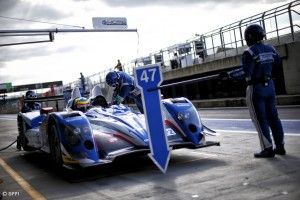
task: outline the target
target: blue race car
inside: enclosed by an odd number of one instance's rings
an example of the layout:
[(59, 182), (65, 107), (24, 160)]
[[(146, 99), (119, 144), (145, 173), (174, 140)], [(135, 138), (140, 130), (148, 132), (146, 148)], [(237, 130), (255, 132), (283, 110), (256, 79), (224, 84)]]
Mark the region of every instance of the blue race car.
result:
[[(148, 134), (146, 128), (144, 115), (133, 111), (128, 107), (122, 104), (109, 106), (102, 97), (101, 105), (94, 105), (85, 112), (71, 109), (76, 99), (79, 106), (83, 107), (84, 101), (81, 97), (77, 97), (69, 102), (67, 111), (59, 112), (55, 112), (50, 108), (44, 108), (24, 113), (19, 113), (17, 118), (19, 134), (18, 139), (18, 146), (23, 148), (24, 151), (40, 150), (49, 153), (56, 166), (74, 167), (85, 167), (105, 164), (113, 162), (115, 158), (131, 154), (144, 155), (150, 153)], [(185, 148), (200, 148), (215, 145), (220, 145), (219, 142), (211, 142), (205, 140), (205, 131), (197, 111), (191, 102), (187, 98), (164, 99), (162, 100), (163, 116), (165, 124), (167, 137), (169, 145), (172, 149)], [(96, 101), (96, 98), (91, 99)]]

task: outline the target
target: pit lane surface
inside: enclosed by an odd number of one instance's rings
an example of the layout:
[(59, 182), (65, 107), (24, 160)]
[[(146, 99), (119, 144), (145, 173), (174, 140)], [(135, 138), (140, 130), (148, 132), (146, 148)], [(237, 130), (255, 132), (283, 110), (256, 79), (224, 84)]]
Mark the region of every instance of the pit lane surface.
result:
[[(299, 125), (300, 119), (300, 107), (282, 108), (278, 110), (286, 133), (286, 149), (288, 154), (284, 156), (277, 156), (273, 159), (253, 159), (253, 152), (259, 149), (257, 136), (249, 118), (248, 110), (244, 109), (201, 109), (199, 112), (205, 124), (212, 129), (217, 129), (220, 134), (215, 137), (209, 137), (208, 140), (221, 141), (221, 147), (212, 147), (195, 150), (184, 149), (172, 151), (171, 157), (167, 173), (163, 174), (157, 169), (148, 157), (129, 157), (117, 160), (114, 164), (77, 171), (64, 170), (58, 171), (53, 168), (47, 155), (40, 152), (17, 152), (14, 146), (0, 153), (1, 159), (28, 183), (33, 191), (48, 199), (264, 199), (299, 199), (300, 195), (299, 187), (300, 173), (300, 129)], [(0, 192), (5, 195), (2, 199), (31, 199), (27, 189), (22, 188), (10, 174), (0, 165)], [(14, 115), (0, 115), (0, 149), (15, 139), (17, 134), (16, 119)]]

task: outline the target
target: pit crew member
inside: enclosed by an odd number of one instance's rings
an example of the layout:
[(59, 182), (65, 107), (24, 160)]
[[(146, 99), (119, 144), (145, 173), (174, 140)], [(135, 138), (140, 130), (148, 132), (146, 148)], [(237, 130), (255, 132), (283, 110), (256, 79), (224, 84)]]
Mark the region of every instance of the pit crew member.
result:
[(140, 112), (143, 113), (143, 106), (141, 96), (141, 92), (135, 85), (134, 79), (131, 76), (124, 72), (116, 71), (111, 71), (113, 72), (109, 72), (106, 76), (106, 83), (110, 86), (115, 88), (113, 97), (112, 102), (112, 104), (117, 104), (117, 105), (123, 102), (126, 97), (128, 97), (134, 100)]
[(35, 110), (40, 110), (41, 108), (41, 104), (34, 101), (37, 97), (36, 93), (33, 91), (30, 90), (26, 92), (25, 96), (25, 100), (32, 100), (32, 101), (25, 103), (22, 108), (21, 111), (23, 113), (29, 112)]
[[(264, 158), (273, 157), (277, 154), (281, 155), (285, 155), (286, 153), (284, 146), (284, 133), (281, 122), (278, 116), (278, 112), (276, 107), (275, 96), (276, 95), (274, 83), (272, 79), (272, 71), (273, 69), (282, 65), (282, 60), (273, 46), (264, 44), (262, 41), (265, 36), (265, 30), (260, 25), (252, 24), (245, 29), (244, 36), (245, 39), (249, 48), (245, 50), (242, 56), (242, 68), (229, 72), (230, 76), (234, 78), (244, 76), (247, 82), (246, 97), (247, 105), (249, 109), (251, 118), (257, 130), (261, 147), (261, 151), (254, 154), (254, 157), (259, 158)], [(271, 128), (275, 146), (274, 150), (269, 128)]]

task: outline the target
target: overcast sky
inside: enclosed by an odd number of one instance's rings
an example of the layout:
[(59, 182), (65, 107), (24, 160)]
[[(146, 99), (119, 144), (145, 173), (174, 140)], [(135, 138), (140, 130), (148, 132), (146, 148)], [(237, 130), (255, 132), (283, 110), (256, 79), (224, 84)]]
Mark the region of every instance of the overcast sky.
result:
[[(0, 0), (0, 16), (15, 18), (30, 19), (41, 21), (80, 26), (87, 28), (92, 28), (92, 17), (127, 17), (128, 28), (137, 28), (139, 33), (139, 46), (137, 33), (61, 33), (55, 34), (55, 40), (51, 43), (46, 43), (5, 47), (0, 47), (0, 83), (11, 82), (15, 85), (62, 80), (65, 83), (71, 82), (79, 78), (81, 72), (87, 76), (115, 66), (119, 58), (123, 64), (141, 56), (146, 56), (150, 53), (183, 41), (193, 37), (196, 33), (201, 34), (239, 20), (278, 6), (291, 1), (279, 0), (254, 0), (250, 1), (236, 0), (50, 0), (41, 0), (37, 1), (27, 0)], [(0, 18), (0, 29), (10, 29), (73, 28), (64, 26), (13, 20), (5, 18)], [(15, 38), (9, 37), (0, 37), (0, 44), (15, 42)], [(44, 40), (48, 37), (37, 38), (22, 38), (22, 40)]]

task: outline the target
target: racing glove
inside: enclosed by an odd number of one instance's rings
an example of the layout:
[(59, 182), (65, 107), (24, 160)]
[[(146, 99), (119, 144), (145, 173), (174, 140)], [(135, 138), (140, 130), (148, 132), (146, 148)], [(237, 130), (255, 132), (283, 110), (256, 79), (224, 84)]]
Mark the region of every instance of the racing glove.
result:
[(245, 71), (244, 73), (243, 68), (239, 68), (234, 70), (229, 71), (221, 72), (218, 77), (219, 79), (224, 80), (228, 80), (233, 79), (237, 80), (244, 79), (245, 77)]
[(244, 68), (240, 68), (233, 70), (229, 72), (229, 76), (234, 79), (244, 79), (245, 77), (245, 73), (243, 69)]
[(115, 96), (113, 100), (113, 104), (114, 104), (118, 105), (123, 102), (124, 98), (118, 95), (116, 96)]

